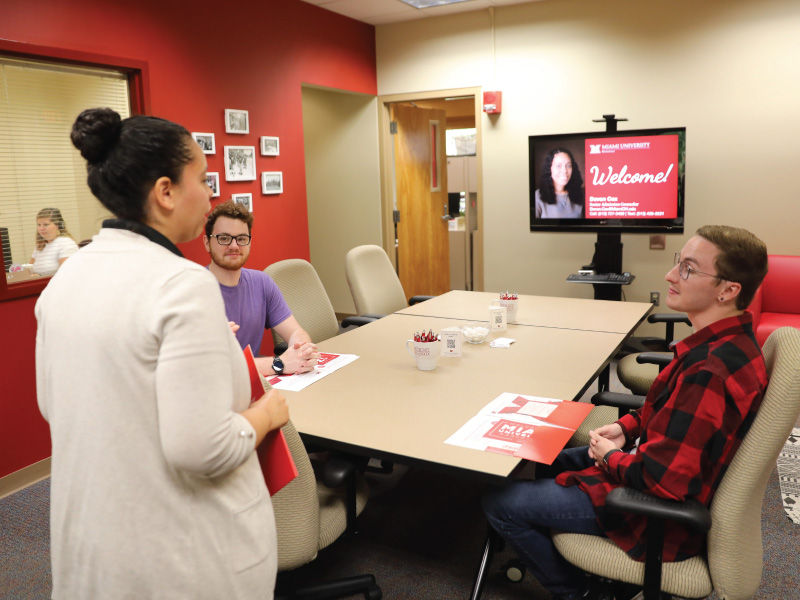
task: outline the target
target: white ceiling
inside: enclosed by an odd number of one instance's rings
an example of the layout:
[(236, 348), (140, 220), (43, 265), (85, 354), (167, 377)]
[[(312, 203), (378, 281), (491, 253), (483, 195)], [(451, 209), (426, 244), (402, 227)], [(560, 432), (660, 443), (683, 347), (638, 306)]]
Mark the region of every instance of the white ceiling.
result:
[(491, 7), (505, 6), (529, 2), (534, 0), (468, 0), (448, 5), (422, 9), (417, 9), (399, 0), (302, 0), (320, 7), (372, 25), (378, 25), (472, 11), (485, 10)]

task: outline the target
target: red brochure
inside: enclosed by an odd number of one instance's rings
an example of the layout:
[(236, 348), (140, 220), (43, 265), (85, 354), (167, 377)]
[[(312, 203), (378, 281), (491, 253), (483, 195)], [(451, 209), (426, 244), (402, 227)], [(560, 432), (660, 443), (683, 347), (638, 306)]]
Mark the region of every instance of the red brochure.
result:
[[(283, 433), (280, 429), (269, 432), (257, 449), (257, 453), (268, 490), (273, 495), (299, 475)], [(251, 403), (261, 398), (265, 393), (263, 381), (256, 367), (252, 350), (249, 345), (243, 350), (249, 371), (251, 387)]]
[[(551, 464), (589, 413), (594, 406), (590, 403), (567, 401), (562, 401), (557, 407), (544, 421), (562, 427), (553, 427), (541, 426), (535, 427), (534, 433), (525, 439), (515, 456), (546, 464)], [(569, 429), (560, 428), (565, 427)]]

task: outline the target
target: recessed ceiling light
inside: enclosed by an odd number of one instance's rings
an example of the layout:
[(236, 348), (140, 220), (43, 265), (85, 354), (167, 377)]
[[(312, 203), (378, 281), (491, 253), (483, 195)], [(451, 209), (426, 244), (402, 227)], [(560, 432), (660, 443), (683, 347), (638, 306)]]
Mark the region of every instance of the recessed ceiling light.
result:
[(460, 2), (469, 1), (471, 0), (400, 0), (409, 5), (418, 9), (423, 9), (438, 6), (452, 4)]

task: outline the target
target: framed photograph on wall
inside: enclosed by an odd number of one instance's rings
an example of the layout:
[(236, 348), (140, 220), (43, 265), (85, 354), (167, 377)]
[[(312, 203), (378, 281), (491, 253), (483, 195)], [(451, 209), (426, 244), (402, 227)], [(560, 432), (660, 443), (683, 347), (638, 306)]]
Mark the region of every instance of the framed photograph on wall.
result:
[(262, 186), (262, 194), (279, 194), (283, 192), (283, 181), (282, 172), (262, 172), (261, 180)]
[(216, 154), (215, 137), (214, 133), (208, 133), (192, 132), (191, 135), (201, 148), (204, 154)]
[(220, 197), (219, 172), (207, 172), (206, 176), (207, 178), (207, 184), (212, 190), (212, 197)]
[(253, 209), (252, 204), (252, 193), (241, 193), (232, 195), (232, 200), (234, 203), (243, 205), (248, 211), (252, 213)]
[(257, 179), (255, 160), (255, 146), (224, 146), (224, 157), (226, 181), (252, 181)]
[(279, 156), (279, 138), (270, 136), (262, 136), (260, 139), (260, 151), (262, 156)]
[(239, 134), (249, 134), (249, 114), (247, 110), (229, 109), (225, 109), (225, 121), (226, 133)]

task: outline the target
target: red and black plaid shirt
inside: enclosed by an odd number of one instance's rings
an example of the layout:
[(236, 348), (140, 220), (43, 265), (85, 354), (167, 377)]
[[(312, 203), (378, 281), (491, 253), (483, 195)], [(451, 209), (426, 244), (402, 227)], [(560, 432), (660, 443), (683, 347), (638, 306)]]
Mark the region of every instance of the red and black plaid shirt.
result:
[[(741, 316), (724, 319), (712, 324), (675, 345), (675, 358), (659, 375), (651, 387), (643, 407), (619, 420), (628, 441), (627, 452), (613, 453), (609, 458), (609, 473), (595, 466), (579, 472), (562, 473), (555, 480), (563, 486), (577, 485), (589, 495), (596, 510), (599, 524), (610, 538), (635, 560), (644, 560), (646, 517), (609, 512), (604, 506), (606, 495), (615, 487), (626, 486), (668, 499), (682, 500), (693, 498), (708, 506), (728, 466), (755, 417), (767, 385), (767, 375), (764, 360), (752, 330), (752, 313), (746, 312)], [(666, 527), (663, 561), (680, 561), (700, 553), (705, 548), (705, 535), (693, 532), (687, 527), (671, 524)], [(630, 452), (637, 437), (639, 442), (635, 453)]]

